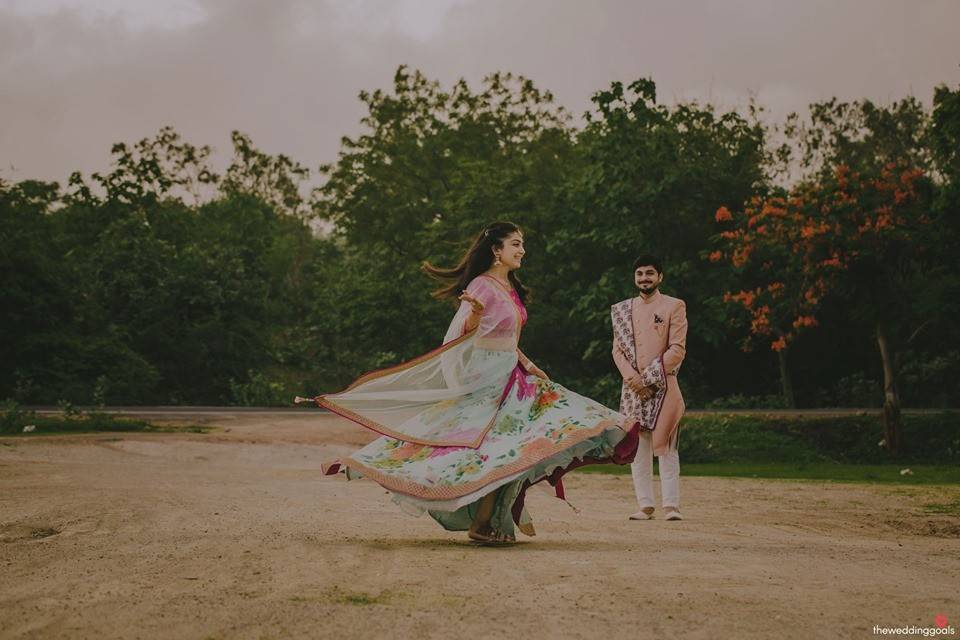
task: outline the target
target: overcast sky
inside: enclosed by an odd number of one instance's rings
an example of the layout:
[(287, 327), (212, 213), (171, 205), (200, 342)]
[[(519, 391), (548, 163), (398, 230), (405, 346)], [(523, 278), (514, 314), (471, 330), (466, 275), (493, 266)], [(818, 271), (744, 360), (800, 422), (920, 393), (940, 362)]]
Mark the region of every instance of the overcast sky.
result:
[(245, 132), (266, 153), (285, 153), (311, 167), (336, 159), (340, 137), (357, 133), (363, 109), (356, 96), (361, 89), (388, 88), (398, 64), (407, 64), (448, 85), (462, 76), (476, 86), (484, 75), (497, 69), (526, 75), (576, 115), (588, 108), (590, 95), (613, 81), (652, 76), (662, 101), (701, 99), (726, 107), (742, 106), (753, 93), (776, 117), (831, 96), (887, 102), (913, 94), (928, 104), (935, 85), (960, 86), (960, 0), (337, 0), (0, 0), (0, 175), (8, 179), (38, 178), (64, 181), (73, 169), (87, 173), (108, 168), (110, 144), (152, 136), (162, 125), (172, 125), (192, 143), (213, 145), (225, 160), (232, 128)]

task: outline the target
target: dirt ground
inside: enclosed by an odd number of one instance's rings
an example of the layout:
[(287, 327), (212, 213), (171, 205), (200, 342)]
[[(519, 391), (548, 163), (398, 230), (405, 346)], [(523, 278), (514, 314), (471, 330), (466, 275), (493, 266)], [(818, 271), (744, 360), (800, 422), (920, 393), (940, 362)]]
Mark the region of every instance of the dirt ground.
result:
[(628, 477), (574, 474), (566, 481), (567, 495), (580, 513), (536, 487), (527, 498), (539, 534), (507, 549), (470, 547), (464, 535), (443, 531), (430, 518), (405, 515), (374, 482), (321, 477), (320, 464), (353, 451), (371, 438), (365, 431), (327, 413), (224, 413), (176, 419), (218, 426), (210, 433), (101, 434), (0, 439), (0, 638), (669, 638), (875, 638), (873, 627), (932, 626), (939, 613), (960, 630), (960, 517), (927, 513), (924, 505), (957, 501), (960, 487), (901, 487), (742, 479), (684, 478), (684, 522), (629, 522), (633, 493)]

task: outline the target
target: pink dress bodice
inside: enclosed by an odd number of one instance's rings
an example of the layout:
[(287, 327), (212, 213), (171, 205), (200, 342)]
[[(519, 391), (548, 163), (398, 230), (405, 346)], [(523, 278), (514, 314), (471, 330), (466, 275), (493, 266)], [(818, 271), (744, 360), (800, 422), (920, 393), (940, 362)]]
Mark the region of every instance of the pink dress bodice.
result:
[(510, 295), (516, 306), (520, 314), (521, 326), (525, 325), (528, 318), (528, 313), (516, 290), (515, 289), (511, 289)]

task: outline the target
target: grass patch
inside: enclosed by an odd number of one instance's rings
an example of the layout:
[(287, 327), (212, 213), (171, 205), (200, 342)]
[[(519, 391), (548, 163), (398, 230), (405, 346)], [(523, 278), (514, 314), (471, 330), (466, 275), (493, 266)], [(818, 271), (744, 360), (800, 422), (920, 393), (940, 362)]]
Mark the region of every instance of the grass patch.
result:
[(339, 598), (340, 602), (348, 604), (367, 606), (366, 605), (382, 604), (384, 600), (381, 596), (374, 596), (364, 593), (352, 593), (350, 594), (345, 594)]
[[(681, 460), (681, 475), (686, 476), (705, 476), (841, 482), (874, 483), (909, 485), (960, 484), (960, 468), (952, 466), (924, 465), (911, 465), (912, 475), (901, 475), (902, 465), (865, 465), (826, 463), (792, 464), (786, 463), (686, 463)], [(587, 473), (598, 473), (616, 475), (630, 475), (630, 466), (606, 465), (595, 465), (578, 470)]]
[(903, 417), (903, 450), (899, 456), (893, 456), (882, 446), (883, 430), (880, 417), (874, 416), (806, 417), (772, 417), (723, 414), (685, 416), (680, 439), (681, 456), (686, 463), (787, 463), (797, 465), (819, 463), (838, 463), (864, 465), (950, 465), (960, 465), (960, 412), (948, 411), (934, 414), (912, 414)]
[(943, 503), (928, 503), (923, 505), (924, 513), (932, 514), (956, 516), (960, 517), (960, 497), (951, 502)]
[(214, 430), (215, 427), (194, 425), (170, 426), (165, 426), (149, 425), (146, 430), (150, 432), (165, 433), (208, 433)]
[(294, 596), (287, 599), (291, 602), (330, 602), (358, 606), (385, 605), (397, 597), (397, 594), (388, 590), (376, 595), (363, 592), (355, 592), (347, 591), (335, 586), (314, 597), (306, 596)]
[[(883, 428), (878, 416), (804, 417), (776, 417), (728, 414), (691, 415), (684, 418), (680, 439), (682, 475), (835, 481), (912, 485), (960, 483), (960, 411), (948, 411), (940, 413), (906, 415), (903, 419), (903, 453), (894, 457), (882, 446)], [(602, 465), (583, 469), (589, 473), (629, 474), (629, 467)], [(901, 470), (910, 468), (911, 473), (901, 476)]]
[(11, 425), (5, 425), (0, 434), (11, 435), (29, 436), (87, 432), (130, 432), (151, 430), (151, 425), (146, 421), (137, 419), (123, 418), (107, 414), (93, 413), (77, 417), (45, 416), (33, 416)]
[(155, 426), (144, 420), (124, 417), (98, 411), (81, 411), (69, 405), (63, 406), (61, 415), (38, 415), (34, 412), (25, 410), (13, 403), (7, 402), (0, 413), (0, 435), (27, 437), (41, 435), (51, 435), (96, 432), (179, 432), (206, 433), (212, 428), (192, 425), (174, 427), (170, 426)]

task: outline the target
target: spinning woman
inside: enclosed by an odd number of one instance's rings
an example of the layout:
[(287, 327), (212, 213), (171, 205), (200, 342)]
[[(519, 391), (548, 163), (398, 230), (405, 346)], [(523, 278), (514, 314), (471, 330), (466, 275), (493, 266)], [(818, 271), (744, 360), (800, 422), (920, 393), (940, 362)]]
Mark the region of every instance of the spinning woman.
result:
[(441, 347), (405, 363), (362, 376), (341, 393), (315, 397), (314, 402), (383, 436), (329, 468), (328, 474), (340, 470), (370, 478), (388, 490), (405, 510), (420, 513), (426, 511), (447, 530), (467, 531), (470, 539), (483, 545), (514, 542), (516, 529), (534, 536), (533, 522), (523, 504), (527, 487), (546, 479), (563, 498), (561, 477), (572, 468), (592, 463), (630, 463), (635, 455), (641, 424), (555, 383), (520, 350), (517, 344), (528, 314), (524, 305), (528, 292), (516, 275), (525, 253), (523, 234), (515, 224), (497, 221), (484, 228), (455, 268), (445, 269), (424, 264), (425, 271), (446, 284), (434, 296), (461, 300)]

